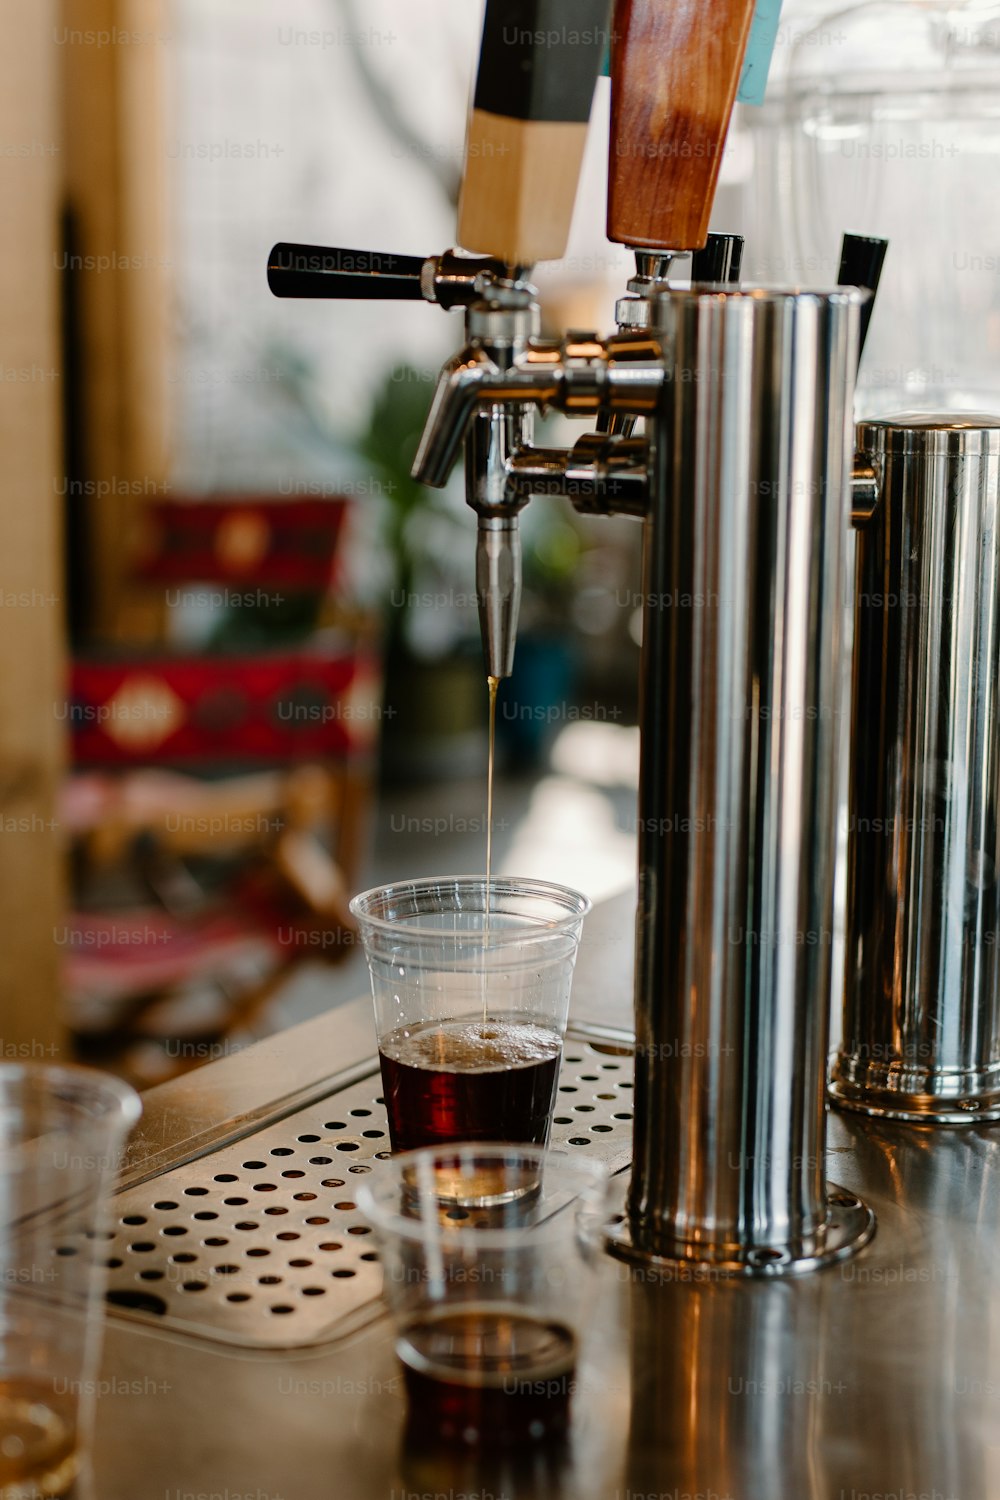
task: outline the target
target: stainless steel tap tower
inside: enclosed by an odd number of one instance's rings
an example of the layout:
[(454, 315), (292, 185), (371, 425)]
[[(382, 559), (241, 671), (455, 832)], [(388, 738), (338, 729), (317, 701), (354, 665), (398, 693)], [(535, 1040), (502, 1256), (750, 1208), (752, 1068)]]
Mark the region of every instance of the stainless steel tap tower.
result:
[(650, 426), (650, 492), (645, 544), (636, 1006), (637, 1056), (634, 1160), (625, 1233), (636, 1251), (740, 1270), (803, 1269), (843, 1254), (871, 1233), (871, 1218), (857, 1200), (825, 1183), (825, 1121), (822, 1103), (830, 994), (843, 561), (848, 523), (851, 413), (860, 297), (848, 292), (816, 295), (697, 291), (659, 295), (655, 323), (669, 361), (660, 407)]
[[(414, 471), (425, 482), (442, 483), (462, 433), (505, 406), (533, 401), (569, 411), (647, 417), (647, 440), (593, 436), (570, 452), (514, 450), (505, 461), (511, 503), (544, 473), (546, 495), (559, 487), (589, 513), (641, 512), (645, 518), (636, 1009), (637, 1062), (633, 1177), (616, 1249), (625, 1255), (742, 1273), (805, 1270), (848, 1253), (872, 1234), (872, 1218), (855, 1197), (825, 1183), (824, 1093), (832, 946), (836, 760), (841, 715), (843, 556), (851, 509), (851, 411), (862, 298), (858, 292), (790, 293), (698, 287), (652, 294), (649, 324), (639, 335), (579, 336), (560, 348), (533, 342), (505, 369), (487, 360), (475, 340), (443, 372)], [(468, 484), (477, 486), (485, 445), (467, 446)]]
[(879, 476), (879, 504), (858, 535), (848, 846), (847, 928), (843, 1031), (830, 1093), (842, 1108), (924, 1124), (965, 1125), (1000, 1120), (1000, 741), (995, 728), (1000, 683), (1000, 538), (1000, 418), (977, 414), (920, 413), (861, 423), (857, 445)]
[[(852, 405), (863, 297), (857, 290), (773, 291), (716, 284), (674, 290), (665, 280), (670, 256), (705, 245), (713, 173), (706, 168), (694, 199), (681, 193), (668, 239), (654, 173), (640, 173), (614, 207), (615, 236), (643, 246), (632, 296), (619, 304), (619, 333), (543, 340), (522, 257), (498, 243), (504, 265), (469, 262), (462, 282), (453, 256), (414, 263), (412, 295), (466, 304), (467, 343), (442, 371), (412, 472), (427, 485), (444, 484), (464, 438), (467, 499), (479, 518), (478, 582), (487, 667), (499, 677), (512, 670), (518, 590), (517, 513), (533, 494), (566, 495), (582, 512), (639, 516), (645, 524), (636, 990), (636, 1080), (633, 1172), (621, 1222), (609, 1235), (613, 1253), (673, 1270), (698, 1266), (703, 1274), (782, 1274), (808, 1270), (853, 1252), (873, 1234), (874, 1218), (861, 1200), (825, 1181), (825, 1091), (833, 914), (836, 762), (842, 704), (843, 555), (851, 514)], [(629, 57), (648, 68), (649, 42), (637, 18), (660, 8), (626, 4), (612, 80), (620, 99), (613, 148), (621, 160), (642, 129), (622, 106), (621, 76)], [(569, 450), (532, 448), (532, 412), (549, 407), (599, 423)], [(278, 246), (272, 256), (270, 284), (278, 294), (323, 294), (289, 280), (280, 264), (327, 256), (331, 296), (345, 252)], [(730, 46), (716, 129), (724, 140), (745, 29)], [(683, 48), (708, 44), (695, 33), (678, 40), (678, 89), (685, 84)]]

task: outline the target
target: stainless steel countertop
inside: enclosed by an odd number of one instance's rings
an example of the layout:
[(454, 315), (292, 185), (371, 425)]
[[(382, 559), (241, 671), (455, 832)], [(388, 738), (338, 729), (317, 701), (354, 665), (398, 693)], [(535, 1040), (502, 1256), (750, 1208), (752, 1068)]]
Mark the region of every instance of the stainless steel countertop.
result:
[[(854, 1260), (800, 1280), (739, 1283), (650, 1281), (610, 1259), (601, 1269), (592, 1333), (578, 1376), (571, 1443), (564, 1452), (522, 1457), (519, 1469), (485, 1457), (421, 1453), (401, 1441), (406, 1404), (385, 1316), (333, 1347), (272, 1352), (220, 1347), (114, 1316), (108, 1319), (94, 1459), (98, 1500), (426, 1500), (546, 1496), (590, 1500), (990, 1500), (1000, 1497), (1000, 1128), (938, 1131), (833, 1115), (830, 1133), (831, 1177), (864, 1195), (879, 1216), (876, 1241)], [(371, 1063), (374, 1051), (369, 1002), (366, 998), (146, 1094), (146, 1114), (130, 1150), (125, 1180), (134, 1184), (221, 1141), (249, 1129), (280, 1100), (289, 1111), (340, 1086)], [(632, 896), (605, 903), (589, 917), (574, 990), (573, 1021), (627, 1028), (631, 1023)]]

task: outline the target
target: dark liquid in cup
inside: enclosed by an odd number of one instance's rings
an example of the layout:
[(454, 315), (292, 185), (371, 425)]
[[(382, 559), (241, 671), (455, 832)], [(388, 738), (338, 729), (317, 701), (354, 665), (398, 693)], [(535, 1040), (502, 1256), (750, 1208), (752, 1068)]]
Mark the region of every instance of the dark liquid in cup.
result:
[(415, 1320), (406, 1328), (397, 1347), (403, 1364), (410, 1407), (409, 1426), (412, 1431), (430, 1437), (485, 1446), (510, 1444), (563, 1436), (567, 1431), (577, 1345), (572, 1331), (562, 1323), (504, 1304), (472, 1304), (450, 1310), (440, 1309)]
[(490, 1141), (545, 1145), (554, 1106), (562, 1044), (558, 1033), (539, 1023), (491, 1016), (488, 1021), (466, 1019), (402, 1028), (382, 1039), (380, 1046), (381, 1071), (392, 1148), (399, 1152), (460, 1141)]

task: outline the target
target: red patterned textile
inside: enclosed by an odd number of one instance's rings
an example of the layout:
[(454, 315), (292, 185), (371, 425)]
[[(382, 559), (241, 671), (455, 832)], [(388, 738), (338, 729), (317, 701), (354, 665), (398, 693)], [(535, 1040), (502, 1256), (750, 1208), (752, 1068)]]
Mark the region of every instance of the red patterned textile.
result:
[(184, 583), (195, 581), (274, 587), (283, 586), (300, 593), (325, 593), (334, 585), (336, 552), (348, 503), (342, 499), (282, 501), (226, 494), (217, 500), (175, 500), (154, 502), (145, 510), (133, 572), (139, 580)]
[(192, 658), (144, 657), (141, 661), (77, 660), (72, 664), (70, 701), (64, 706), (76, 765), (102, 766), (239, 764), (364, 755), (375, 747), (381, 711), (381, 674), (375, 656), (352, 651), (331, 655), (305, 649), (265, 655)]

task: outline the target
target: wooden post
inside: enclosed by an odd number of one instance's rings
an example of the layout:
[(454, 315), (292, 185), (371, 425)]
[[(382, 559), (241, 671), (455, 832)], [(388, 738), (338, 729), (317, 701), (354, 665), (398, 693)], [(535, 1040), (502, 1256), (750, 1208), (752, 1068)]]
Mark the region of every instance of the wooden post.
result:
[[(74, 279), (79, 343), (80, 462), (85, 490), (75, 502), (86, 507), (89, 627), (102, 639), (116, 635), (121, 621), (121, 592), (131, 528), (144, 503), (166, 489), (168, 466), (167, 355), (171, 250), (167, 225), (166, 179), (165, 62), (171, 44), (162, 0), (63, 0), (59, 7), (64, 118), (66, 204), (72, 217), (77, 261), (66, 270)], [(101, 46), (86, 37), (109, 37)]]
[(52, 1060), (62, 1049), (57, 1017), (59, 934), (65, 929), (60, 833), (56, 824), (55, 799), (63, 752), (62, 720), (56, 708), (65, 698), (62, 643), (64, 608), (61, 561), (61, 503), (57, 491), (61, 468), (57, 258), (61, 140), (58, 115), (57, 9), (54, 0), (3, 0), (3, 45), (0, 49), (0, 196), (5, 208), (5, 231), (0, 237), (0, 281), (6, 292), (0, 330), (0, 732), (0, 1060)]
[[(64, 1050), (58, 1015), (60, 961), (67, 935), (63, 835), (57, 824), (56, 797), (65, 762), (65, 615), (62, 527), (64, 505), (87, 505), (88, 554), (85, 563), (98, 631), (114, 631), (127, 530), (142, 495), (163, 490), (166, 470), (166, 348), (168, 264), (162, 74), (167, 39), (161, 0), (0, 0), (5, 42), (0, 51), (0, 197), (5, 209), (5, 232), (0, 238), (0, 282), (8, 292), (0, 327), (0, 770), (0, 1059), (50, 1059)], [(84, 492), (65, 500), (67, 476), (61, 437), (62, 401), (70, 371), (62, 369), (59, 317), (68, 270), (60, 220), (66, 203), (75, 217), (80, 264), (76, 284), (80, 336), (76, 370), (83, 446), (78, 458)]]

